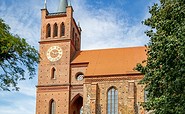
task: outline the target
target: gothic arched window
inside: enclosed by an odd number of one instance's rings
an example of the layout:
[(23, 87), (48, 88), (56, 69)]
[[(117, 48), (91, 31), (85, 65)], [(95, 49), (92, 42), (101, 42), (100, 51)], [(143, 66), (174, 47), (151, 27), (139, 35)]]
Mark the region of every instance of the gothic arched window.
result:
[(58, 36), (58, 27), (56, 22), (54, 25), (54, 35), (53, 33), (54, 37)]
[(65, 26), (63, 22), (62, 21), (61, 28), (61, 36), (65, 36)]
[(50, 113), (48, 114), (55, 114), (56, 110), (56, 105), (54, 100), (52, 99), (50, 102), (49, 109), (50, 107), (49, 111)]
[(56, 77), (56, 71), (54, 67), (51, 69), (51, 79), (55, 79)]
[(118, 114), (118, 92), (116, 88), (115, 87), (111, 87), (108, 91), (107, 96), (107, 114)]
[(50, 24), (48, 24), (46, 30), (46, 37), (51, 37), (51, 28)]

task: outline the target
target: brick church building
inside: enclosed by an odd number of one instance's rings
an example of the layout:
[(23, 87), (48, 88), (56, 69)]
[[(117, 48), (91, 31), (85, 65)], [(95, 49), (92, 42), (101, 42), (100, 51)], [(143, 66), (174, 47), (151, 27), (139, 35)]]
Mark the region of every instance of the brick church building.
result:
[(49, 13), (46, 7), (46, 1), (45, 6), (41, 11), (41, 36), (39, 44), (40, 48), (39, 52), (41, 57), (39, 65), (38, 74), (38, 80), (36, 102), (36, 114), (144, 114), (144, 110), (139, 104), (144, 101), (144, 95), (143, 86), (137, 83), (142, 79), (143, 75), (133, 70), (137, 63), (141, 63), (145, 58), (146, 60), (145, 47), (118, 48), (110, 49), (88, 50), (85, 51), (81, 50), (81, 29), (73, 17), (73, 7), (68, 5), (67, 0), (60, 0), (59, 8), (56, 13)]

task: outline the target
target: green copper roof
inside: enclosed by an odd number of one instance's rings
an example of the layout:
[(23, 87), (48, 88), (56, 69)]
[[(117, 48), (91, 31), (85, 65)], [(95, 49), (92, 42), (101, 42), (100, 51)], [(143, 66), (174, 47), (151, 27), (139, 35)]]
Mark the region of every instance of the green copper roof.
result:
[(68, 0), (60, 0), (59, 7), (58, 6), (58, 11), (56, 12), (66, 12), (66, 8), (68, 5)]

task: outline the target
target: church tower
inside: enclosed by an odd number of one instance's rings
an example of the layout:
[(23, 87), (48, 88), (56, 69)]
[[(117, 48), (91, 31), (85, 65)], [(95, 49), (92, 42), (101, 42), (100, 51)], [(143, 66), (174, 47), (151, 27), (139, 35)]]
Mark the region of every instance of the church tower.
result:
[(66, 0), (60, 0), (60, 3), (58, 9), (55, 13), (49, 13), (46, 6), (46, 0), (45, 1), (45, 5), (43, 9), (41, 9), (41, 36), (39, 44), (39, 50), (41, 59), (40, 60), (38, 74), (38, 78), (36, 108), (36, 114), (69, 114), (70, 106), (70, 91), (71, 81), (70, 64), (75, 55), (77, 51), (80, 51), (81, 43), (81, 29), (76, 23), (73, 17), (73, 9), (72, 7), (68, 5), (68, 1)]

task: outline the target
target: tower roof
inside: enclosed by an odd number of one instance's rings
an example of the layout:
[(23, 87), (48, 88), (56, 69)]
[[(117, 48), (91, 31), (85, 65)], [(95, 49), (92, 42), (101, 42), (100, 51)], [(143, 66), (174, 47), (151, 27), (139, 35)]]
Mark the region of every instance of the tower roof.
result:
[(60, 0), (59, 7), (58, 6), (58, 11), (56, 12), (66, 12), (66, 8), (68, 5), (68, 0)]

